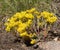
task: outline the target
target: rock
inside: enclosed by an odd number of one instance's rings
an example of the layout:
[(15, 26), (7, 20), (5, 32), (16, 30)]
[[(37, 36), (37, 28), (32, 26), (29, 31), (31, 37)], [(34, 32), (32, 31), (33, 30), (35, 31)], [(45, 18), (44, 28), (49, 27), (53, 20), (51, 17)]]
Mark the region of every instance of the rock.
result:
[(52, 40), (57, 41), (58, 41), (58, 37), (56, 37)]
[(39, 47), (44, 49), (45, 50), (60, 50), (60, 41), (52, 41), (48, 42), (44, 42), (39, 44)]
[(38, 45), (34, 45), (33, 48), (36, 49), (38, 48)]

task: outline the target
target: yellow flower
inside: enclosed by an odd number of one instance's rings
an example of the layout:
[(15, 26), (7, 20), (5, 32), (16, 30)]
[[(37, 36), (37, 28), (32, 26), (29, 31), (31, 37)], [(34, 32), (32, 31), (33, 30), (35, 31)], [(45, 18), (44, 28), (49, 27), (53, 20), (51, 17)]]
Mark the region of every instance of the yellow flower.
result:
[(21, 31), (22, 33), (24, 29), (19, 27), (18, 29), (17, 27), (17, 32), (21, 33)]
[(21, 32), (20, 37), (22, 37), (29, 36), (27, 32), (26, 31), (22, 33)]
[(52, 23), (56, 22), (57, 18), (58, 17), (49, 17), (47, 20), (47, 22)]
[(26, 11), (22, 11), (21, 14), (22, 17), (24, 17), (26, 13)]
[(35, 11), (34, 14), (38, 14), (39, 16), (40, 12), (36, 11)]
[(17, 29), (17, 31), (21, 33), (22, 32), (27, 28), (27, 24), (23, 23), (19, 24), (19, 27)]
[(17, 18), (13, 16), (9, 19), (8, 19), (10, 22), (15, 21)]
[(28, 20), (26, 23), (28, 27), (32, 24), (32, 20)]
[(35, 44), (36, 42), (35, 38), (34, 40), (33, 38), (30, 43), (31, 44)]
[(22, 14), (18, 12), (12, 16), (17, 17), (18, 17)]
[(25, 17), (29, 19), (33, 19), (34, 17), (31, 13), (27, 13), (26, 15), (25, 13)]
[(19, 19), (23, 18), (26, 12), (24, 12), (18, 13), (20, 12), (16, 13), (13, 17), (15, 18), (19, 18)]
[(46, 18), (50, 17), (50, 15), (49, 17), (50, 13), (46, 11), (42, 11), (44, 12), (41, 12), (41, 16), (44, 18)]
[(37, 9), (33, 8), (32, 9), (25, 11), (31, 13), (35, 11)]
[(10, 26), (6, 27), (5, 31), (6, 29), (6, 31), (10, 31), (10, 27), (8, 27)]
[(29, 36), (30, 37), (32, 38), (36, 36), (36, 34), (34, 33), (30, 33)]

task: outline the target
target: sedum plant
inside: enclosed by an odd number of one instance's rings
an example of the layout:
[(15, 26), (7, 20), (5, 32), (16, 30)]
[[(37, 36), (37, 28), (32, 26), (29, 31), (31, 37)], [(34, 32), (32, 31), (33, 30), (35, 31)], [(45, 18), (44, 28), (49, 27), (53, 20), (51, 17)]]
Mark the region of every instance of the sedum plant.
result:
[[(40, 28), (43, 28), (41, 29), (48, 27), (50, 25), (51, 25), (57, 21), (57, 17), (52, 13), (46, 11), (40, 12), (38, 11), (34, 8), (32, 8), (32, 9), (24, 11), (18, 12), (11, 17), (7, 19), (6, 23), (5, 21), (6, 31), (14, 30), (13, 29), (17, 31), (18, 32), (20, 37), (22, 37), (23, 40), (28, 43), (29, 42), (31, 44), (35, 44), (37, 41), (37, 39), (40, 33)], [(39, 33), (39, 34), (38, 35), (38, 33)]]

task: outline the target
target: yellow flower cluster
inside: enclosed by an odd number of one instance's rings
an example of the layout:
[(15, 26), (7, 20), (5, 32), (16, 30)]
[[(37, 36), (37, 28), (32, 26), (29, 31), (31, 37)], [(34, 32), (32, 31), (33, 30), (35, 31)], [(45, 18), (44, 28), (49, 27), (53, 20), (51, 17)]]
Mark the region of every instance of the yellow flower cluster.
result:
[(16, 27), (17, 31), (21, 33), (22, 31), (26, 29), (26, 27), (29, 27), (32, 22), (32, 20), (34, 17), (32, 13), (28, 13), (27, 11), (21, 11), (23, 12), (19, 12), (12, 16), (12, 17), (6, 20), (8, 21), (4, 24), (7, 26), (6, 30), (9, 31), (11, 31), (9, 30), (13, 27)]
[(47, 20), (47, 22), (51, 23), (51, 24), (55, 22), (56, 22), (57, 18), (55, 17), (49, 17)]
[(44, 12), (41, 12), (41, 15), (46, 21), (47, 22), (51, 24), (55, 22), (56, 22), (57, 18), (53, 13), (50, 13), (46, 11), (42, 11)]
[[(27, 37), (28, 39), (31, 39), (31, 41), (30, 42), (31, 44), (35, 44), (36, 43), (36, 40), (33, 37), (35, 37), (36, 36), (36, 33), (29, 33), (26, 30), (28, 27), (30, 27), (30, 25), (33, 23), (33, 21), (36, 16), (37, 19), (40, 19), (40, 21), (42, 20), (41, 17), (46, 20), (46, 22), (53, 23), (57, 20), (57, 17), (56, 16), (55, 17), (53, 13), (50, 13), (46, 11), (43, 11), (43, 12), (38, 12), (35, 8), (33, 8), (29, 10), (23, 11), (22, 12), (18, 12), (12, 16), (12, 17), (7, 19), (7, 22), (5, 22), (5, 26), (6, 26), (6, 31), (10, 31), (11, 29), (15, 29), (19, 33), (20, 37), (24, 37), (26, 39), (25, 37)], [(39, 24), (38, 25), (42, 25), (44, 23), (44, 21), (41, 22), (39, 22)], [(28, 38), (29, 37), (29, 38)]]
[[(19, 32), (20, 37), (27, 37), (28, 38), (29, 37), (32, 41), (32, 37), (33, 37), (37, 34), (31, 33), (28, 34), (27, 30), (26, 32), (26, 28), (30, 27), (31, 23), (32, 25), (32, 20), (34, 19), (34, 15), (31, 13), (35, 11), (35, 8), (32, 8), (32, 9), (20, 12), (18, 12), (11, 17), (12, 18), (7, 19), (7, 22), (5, 23), (6, 27), (6, 31), (10, 31), (13, 27), (17, 32)], [(33, 38), (33, 40), (34, 40), (34, 39)], [(32, 44), (33, 44), (33, 43), (32, 42)]]

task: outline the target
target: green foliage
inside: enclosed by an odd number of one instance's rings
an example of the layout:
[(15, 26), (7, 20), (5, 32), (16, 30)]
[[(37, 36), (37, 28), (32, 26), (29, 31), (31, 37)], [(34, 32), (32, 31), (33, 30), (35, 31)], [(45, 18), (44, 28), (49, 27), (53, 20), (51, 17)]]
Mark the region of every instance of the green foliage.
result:
[(9, 15), (10, 13), (10, 17), (12, 13), (13, 14), (17, 12), (19, 12), (23, 10), (23, 11), (27, 9), (29, 9), (33, 7), (35, 7), (39, 10), (43, 11), (46, 10), (50, 10), (50, 9), (49, 5), (50, 7), (49, 3), (50, 4), (52, 0), (0, 0), (0, 6), (1, 4), (0, 9), (0, 14), (2, 14)]

